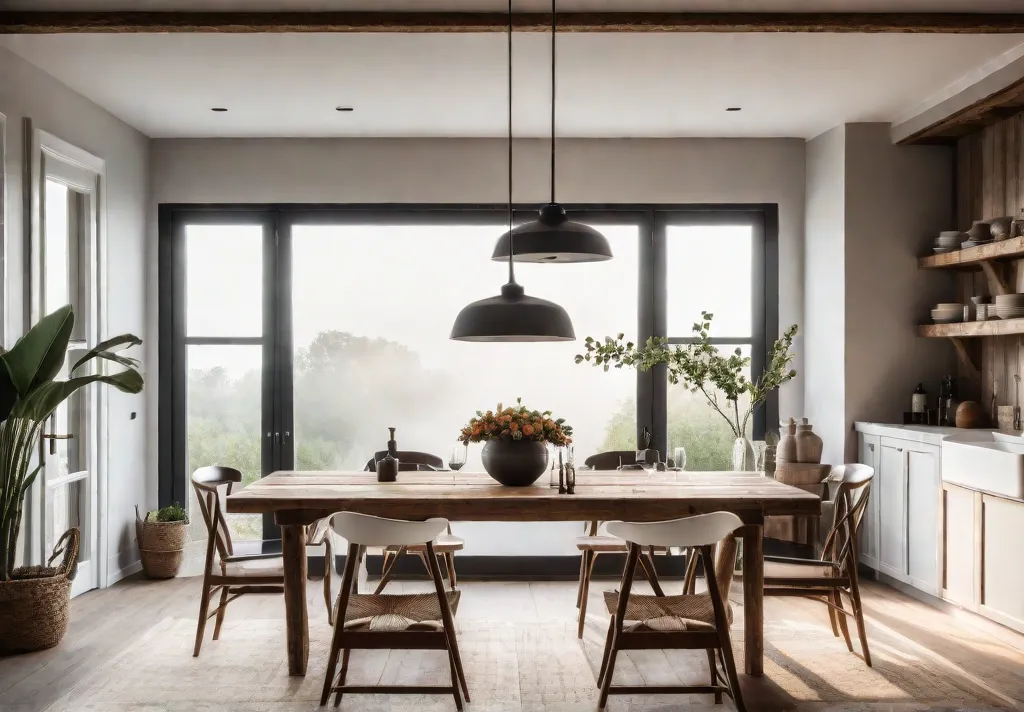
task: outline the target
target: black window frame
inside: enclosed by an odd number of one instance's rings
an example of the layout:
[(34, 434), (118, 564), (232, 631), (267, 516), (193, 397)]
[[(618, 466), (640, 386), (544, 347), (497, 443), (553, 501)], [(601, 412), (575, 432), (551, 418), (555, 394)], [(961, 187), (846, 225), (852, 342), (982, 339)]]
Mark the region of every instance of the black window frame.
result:
[[(263, 433), (272, 443), (262, 450), (263, 475), (290, 466), (293, 457), (291, 383), (293, 353), (291, 339), (290, 232), (295, 224), (501, 224), (507, 220), (507, 205), (400, 204), (319, 205), (315, 204), (161, 204), (158, 209), (158, 378), (158, 494), (160, 505), (188, 501), (189, 476), (187, 465), (186, 354), (188, 344), (262, 343), (264, 350), (263, 389), (264, 404)], [(566, 204), (572, 218), (597, 225), (636, 223), (639, 229), (639, 247), (637, 336), (641, 344), (653, 335), (681, 344), (687, 338), (666, 333), (667, 296), (666, 229), (669, 224), (751, 224), (754, 233), (752, 373), (761, 372), (769, 346), (778, 336), (778, 204), (711, 204), (689, 205), (639, 204)], [(197, 224), (261, 224), (264, 231), (263, 335), (259, 337), (190, 337), (186, 336), (185, 226)], [(667, 369), (661, 367), (637, 374), (637, 443), (645, 426), (652, 435), (652, 446), (667, 453)], [(778, 421), (778, 395), (776, 391), (754, 417), (753, 438), (763, 439), (767, 423)], [(515, 205), (514, 212), (516, 223), (532, 220), (536, 213), (536, 205)], [(267, 518), (263, 529), (269, 539), (275, 528)]]

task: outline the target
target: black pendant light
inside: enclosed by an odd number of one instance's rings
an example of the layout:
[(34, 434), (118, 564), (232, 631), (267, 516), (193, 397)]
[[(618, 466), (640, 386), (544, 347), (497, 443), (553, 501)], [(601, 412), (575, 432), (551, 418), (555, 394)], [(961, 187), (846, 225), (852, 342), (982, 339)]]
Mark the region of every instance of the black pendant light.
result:
[(512, 0), (509, 0), (508, 9), (508, 218), (510, 231), (504, 238), (508, 247), (505, 255), (509, 264), (509, 282), (502, 286), (500, 295), (473, 302), (462, 309), (455, 320), (450, 338), (454, 340), (477, 342), (512, 342), (571, 341), (575, 339), (574, 329), (566, 310), (553, 302), (525, 295), (524, 288), (515, 281), (513, 256), (517, 255), (519, 237), (517, 232), (514, 243), (510, 236), (513, 224), (512, 185), (512, 45), (513, 22)]
[(592, 262), (612, 259), (612, 252), (607, 239), (598, 231), (590, 226), (568, 220), (565, 208), (555, 201), (555, 182), (556, 54), (556, 0), (552, 0), (551, 17), (552, 40), (551, 57), (551, 126), (550, 130), (551, 188), (551, 202), (540, 209), (538, 219), (515, 228), (499, 238), (492, 255), (492, 260), (503, 260), (509, 256), (511, 236), (514, 230), (516, 245), (514, 260), (522, 262)]

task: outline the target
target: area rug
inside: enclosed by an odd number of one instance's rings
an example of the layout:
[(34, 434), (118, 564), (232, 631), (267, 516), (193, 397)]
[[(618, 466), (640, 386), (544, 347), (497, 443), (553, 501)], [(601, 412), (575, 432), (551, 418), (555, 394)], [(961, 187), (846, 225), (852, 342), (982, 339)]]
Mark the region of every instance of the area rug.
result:
[[(48, 712), (311, 712), (318, 709), (331, 630), (322, 620), (311, 621), (309, 668), (305, 678), (289, 677), (285, 657), (282, 619), (228, 619), (218, 642), (206, 638), (200, 658), (191, 657), (196, 621), (170, 618), (158, 622), (138, 641), (52, 705)], [(790, 621), (773, 621), (768, 627), (764, 678), (743, 680), (749, 710), (797, 710), (801, 712), (904, 712), (953, 709), (973, 710), (1006, 709), (1011, 705), (927, 657), (909, 654), (877, 635), (872, 639), (874, 667), (869, 668), (826, 628)], [(515, 623), (471, 620), (460, 623), (459, 639), (472, 699), (467, 711), (508, 712), (588, 711), (596, 709), (597, 691), (595, 679), (603, 642), (593, 630), (579, 642), (573, 622)], [(437, 651), (354, 651), (348, 680), (353, 684), (445, 684), (449, 678), (446, 655)], [(704, 651), (632, 651), (622, 655), (614, 677), (617, 684), (654, 685), (707, 682), (708, 672)], [(715, 706), (710, 696), (613, 696), (608, 709), (619, 712), (731, 710), (733, 705)], [(455, 710), (452, 697), (413, 695), (347, 695), (340, 708), (350, 710)], [(742, 631), (737, 631), (736, 658), (742, 661)]]

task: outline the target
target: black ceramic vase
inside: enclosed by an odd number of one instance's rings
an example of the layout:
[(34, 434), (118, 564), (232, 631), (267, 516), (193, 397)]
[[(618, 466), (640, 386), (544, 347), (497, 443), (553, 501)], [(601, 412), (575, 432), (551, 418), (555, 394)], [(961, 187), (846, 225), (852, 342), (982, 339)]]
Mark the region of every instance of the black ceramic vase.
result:
[(485, 470), (492, 478), (503, 485), (516, 487), (532, 485), (546, 470), (550, 459), (546, 443), (526, 440), (487, 440), (482, 451), (482, 462)]

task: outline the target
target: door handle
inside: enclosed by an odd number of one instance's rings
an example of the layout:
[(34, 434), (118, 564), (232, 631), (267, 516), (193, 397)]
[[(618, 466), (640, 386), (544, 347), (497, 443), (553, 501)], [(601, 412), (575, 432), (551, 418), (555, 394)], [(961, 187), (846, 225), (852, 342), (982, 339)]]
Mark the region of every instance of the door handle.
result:
[(56, 440), (69, 440), (75, 437), (73, 434), (57, 434), (51, 433), (49, 434), (43, 434), (41, 439), (49, 440), (49, 454), (54, 455), (56, 454)]

